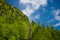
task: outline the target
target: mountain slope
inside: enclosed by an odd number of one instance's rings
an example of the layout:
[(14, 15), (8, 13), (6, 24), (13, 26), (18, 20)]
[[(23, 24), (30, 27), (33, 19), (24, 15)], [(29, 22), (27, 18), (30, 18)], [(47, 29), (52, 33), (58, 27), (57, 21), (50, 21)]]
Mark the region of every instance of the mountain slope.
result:
[[(26, 20), (24, 21), (26, 22), (27, 21), (28, 22), (29, 21), (27, 16), (24, 15), (21, 11), (16, 8), (12, 6), (7, 3), (3, 2), (3, 0), (2, 1), (0, 0), (0, 8), (1, 12), (0, 10), (0, 16), (6, 15), (6, 13), (8, 17), (9, 16), (11, 15), (14, 19), (14, 16), (16, 20), (16, 18), (20, 19), (22, 21)], [(21, 18), (19, 18), (19, 17), (20, 17)]]
[[(38, 23), (37, 25), (33, 20), (32, 22), (29, 22), (29, 20), (28, 17), (25, 15), (21, 11), (22, 11), (14, 7), (12, 5), (9, 5), (8, 3), (6, 3), (6, 0), (0, 0), (0, 40), (28, 40), (28, 38), (29, 38), (30, 40), (60, 40), (60, 31), (57, 30), (54, 30), (53, 26), (48, 26), (46, 27), (44, 26), (44, 24), (43, 25), (41, 25)], [(28, 35), (28, 33), (30, 34)], [(28, 37), (29, 36), (29, 37)]]
[(27, 38), (28, 34), (27, 36), (28, 32), (28, 25), (29, 21), (28, 17), (24, 15), (21, 11), (11, 5), (9, 5), (9, 4), (4, 1), (6, 0), (0, 0), (0, 40), (8, 40), (6, 39), (10, 40), (14, 40), (16, 37), (16, 40), (20, 39), (24, 38), (22, 39), (27, 39)]

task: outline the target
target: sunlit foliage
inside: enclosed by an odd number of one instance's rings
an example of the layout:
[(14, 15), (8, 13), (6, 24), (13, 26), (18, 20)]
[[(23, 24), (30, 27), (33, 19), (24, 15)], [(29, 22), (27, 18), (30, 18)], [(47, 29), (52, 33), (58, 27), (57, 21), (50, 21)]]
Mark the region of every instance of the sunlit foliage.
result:
[[(29, 21), (29, 20), (27, 16), (23, 14), (20, 10), (5, 2), (5, 0), (0, 0), (0, 40), (28, 40), (28, 35), (30, 36), (30, 40), (60, 40), (60, 31), (54, 29), (53, 26), (49, 26), (45, 27), (44, 24), (44, 22), (41, 26), (39, 23), (37, 25), (34, 21), (30, 22)], [(29, 30), (29, 31), (28, 32), (28, 30)], [(30, 33), (29, 32), (30, 30)], [(29, 34), (28, 34), (28, 33), (29, 33)]]

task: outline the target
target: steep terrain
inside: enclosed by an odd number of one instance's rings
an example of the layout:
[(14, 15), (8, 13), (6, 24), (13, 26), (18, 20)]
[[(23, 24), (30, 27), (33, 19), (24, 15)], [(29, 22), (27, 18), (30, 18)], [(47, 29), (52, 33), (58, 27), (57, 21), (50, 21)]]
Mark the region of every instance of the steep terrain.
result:
[(28, 24), (29, 20), (28, 20), (27, 16), (24, 15), (21, 11), (14, 7), (5, 2), (5, 0), (0, 0), (0, 38), (1, 36), (0, 40), (8, 40), (6, 39), (13, 40), (14, 38), (18, 38), (16, 40), (20, 39), (24, 38), (22, 39), (27, 39), (28, 29)]
[[(60, 31), (57, 30), (54, 30), (53, 26), (48, 26), (46, 27), (44, 26), (44, 24), (41, 25), (39, 23), (37, 24), (33, 21), (32, 22), (29, 22), (29, 20), (27, 16), (22, 13), (21, 10), (18, 9), (15, 7), (7, 3), (6, 3), (6, 0), (0, 0), (0, 40), (28, 40), (28, 38), (29, 38), (30, 40), (60, 40)], [(29, 29), (31, 29), (29, 30)], [(29, 33), (29, 35), (28, 34)], [(29, 37), (28, 37), (29, 36)]]

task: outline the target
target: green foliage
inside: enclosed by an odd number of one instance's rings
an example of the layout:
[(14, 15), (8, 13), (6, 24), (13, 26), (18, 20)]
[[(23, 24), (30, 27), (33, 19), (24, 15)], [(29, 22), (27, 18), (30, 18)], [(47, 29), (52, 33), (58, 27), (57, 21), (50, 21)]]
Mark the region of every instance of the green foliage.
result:
[[(60, 32), (57, 30), (57, 33), (56, 30), (52, 32), (51, 30), (51, 28), (43, 28), (42, 26), (39, 30), (37, 31), (37, 34), (35, 29), (35, 33), (33, 33), (32, 37), (33, 36), (31, 40), (60, 40), (59, 37), (60, 37)], [(45, 29), (43, 30), (43, 29)], [(37, 29), (37, 28), (36, 29)], [(53, 30), (54, 30), (54, 29)]]
[(29, 21), (27, 17), (27, 16), (24, 15), (21, 11), (14, 7), (6, 3), (4, 2), (6, 1), (0, 0), (0, 39), (3, 40), (14, 40), (27, 39), (28, 34), (27, 36), (28, 32), (28, 27), (27, 26)]
[[(42, 26), (38, 23), (37, 25), (34, 21), (30, 22), (29, 21), (28, 17), (21, 12), (20, 10), (5, 2), (5, 0), (0, 0), (0, 40), (28, 40), (28, 33), (29, 32), (29, 35), (31, 40), (60, 40), (60, 31), (56, 30), (54, 30), (54, 28), (51, 24), (50, 28), (49, 26), (45, 27), (44, 25), (44, 21), (42, 24)], [(30, 30), (30, 33), (29, 31), (27, 30)]]

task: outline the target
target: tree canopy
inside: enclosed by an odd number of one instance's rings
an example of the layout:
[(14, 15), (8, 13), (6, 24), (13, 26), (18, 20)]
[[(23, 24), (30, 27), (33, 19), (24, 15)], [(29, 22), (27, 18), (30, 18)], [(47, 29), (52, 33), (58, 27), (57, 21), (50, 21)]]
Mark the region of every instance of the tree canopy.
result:
[[(29, 20), (27, 16), (23, 14), (23, 12), (15, 7), (5, 2), (7, 1), (3, 0), (0, 0), (0, 40), (28, 40), (28, 35), (30, 36), (30, 40), (60, 40), (60, 31), (54, 29), (53, 26), (48, 27), (50, 26), (45, 27), (44, 24), (44, 22), (41, 26), (39, 23), (37, 25), (34, 21), (30, 22), (29, 21)], [(30, 33), (29, 31), (30, 28)], [(30, 34), (28, 34), (28, 33), (29, 33)]]

